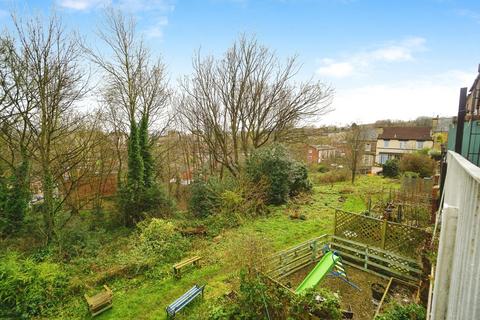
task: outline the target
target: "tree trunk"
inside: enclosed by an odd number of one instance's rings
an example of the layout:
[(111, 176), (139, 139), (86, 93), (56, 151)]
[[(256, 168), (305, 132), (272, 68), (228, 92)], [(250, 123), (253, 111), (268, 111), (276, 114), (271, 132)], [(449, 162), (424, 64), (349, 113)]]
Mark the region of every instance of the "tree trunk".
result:
[(43, 210), (44, 230), (46, 237), (46, 242), (49, 243), (53, 240), (54, 220), (53, 216), (54, 214), (54, 184), (53, 177), (50, 170), (48, 163), (44, 160), (42, 171), (42, 186), (44, 199), (43, 200)]

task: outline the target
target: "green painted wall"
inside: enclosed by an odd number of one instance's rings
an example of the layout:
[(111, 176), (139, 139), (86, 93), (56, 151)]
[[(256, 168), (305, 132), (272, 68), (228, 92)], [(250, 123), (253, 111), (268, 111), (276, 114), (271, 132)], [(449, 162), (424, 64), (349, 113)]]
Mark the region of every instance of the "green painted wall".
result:
[[(463, 135), (462, 150), (461, 154), (470, 161), (478, 166), (480, 163), (480, 155), (472, 155), (471, 153), (480, 153), (480, 121), (473, 121), (471, 122), (465, 122)], [(453, 151), (455, 150), (456, 128), (456, 124), (451, 126), (449, 130), (447, 148)]]

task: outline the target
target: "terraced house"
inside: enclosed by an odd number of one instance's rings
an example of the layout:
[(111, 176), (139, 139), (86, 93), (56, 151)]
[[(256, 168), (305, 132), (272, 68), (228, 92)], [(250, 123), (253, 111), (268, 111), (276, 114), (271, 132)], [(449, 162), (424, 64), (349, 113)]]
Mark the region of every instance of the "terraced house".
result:
[(400, 158), (403, 154), (412, 152), (426, 148), (433, 148), (433, 140), (431, 134), (431, 127), (384, 127), (381, 131), (377, 138), (376, 159), (376, 163), (383, 164), (388, 160), (394, 158)]

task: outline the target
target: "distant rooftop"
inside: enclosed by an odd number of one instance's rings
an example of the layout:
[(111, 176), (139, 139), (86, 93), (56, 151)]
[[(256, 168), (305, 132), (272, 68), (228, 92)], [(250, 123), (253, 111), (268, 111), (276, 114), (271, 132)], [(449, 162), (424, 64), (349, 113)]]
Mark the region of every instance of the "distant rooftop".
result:
[(378, 139), (382, 139), (389, 140), (393, 139), (400, 140), (431, 140), (431, 127), (383, 127), (383, 133), (379, 134)]

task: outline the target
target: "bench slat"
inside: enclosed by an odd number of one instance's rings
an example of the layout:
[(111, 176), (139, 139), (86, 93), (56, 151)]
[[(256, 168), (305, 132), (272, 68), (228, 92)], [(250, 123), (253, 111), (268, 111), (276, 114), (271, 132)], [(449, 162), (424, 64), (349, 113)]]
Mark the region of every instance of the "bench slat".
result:
[(166, 311), (169, 316), (175, 316), (177, 312), (181, 310), (186, 306), (198, 296), (203, 293), (205, 285), (201, 286), (195, 285), (193, 287), (176, 300), (168, 306), (167, 305)]
[(190, 264), (195, 262), (201, 259), (201, 257), (197, 256), (190, 258), (186, 260), (182, 261), (178, 263), (173, 266), (174, 269), (179, 269)]
[(174, 307), (182, 302), (182, 300), (185, 300), (196, 291), (196, 287), (192, 287), (190, 290), (185, 293), (179, 298), (172, 303), (171, 306)]

